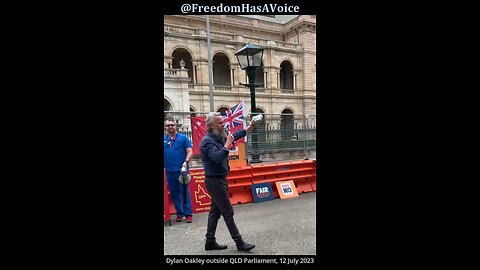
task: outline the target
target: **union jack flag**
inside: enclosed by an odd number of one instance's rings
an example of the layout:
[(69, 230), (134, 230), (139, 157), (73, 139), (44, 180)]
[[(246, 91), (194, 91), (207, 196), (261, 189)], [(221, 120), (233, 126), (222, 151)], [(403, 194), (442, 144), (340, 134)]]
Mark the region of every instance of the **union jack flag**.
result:
[[(246, 116), (244, 108), (244, 101), (243, 101), (238, 104), (234, 106), (230, 109), (228, 109), (224, 112), (220, 112), (223, 118), (224, 126), (224, 128), (230, 130), (232, 133), (238, 130), (239, 130), (243, 129), (246, 125)], [(247, 140), (242, 139), (238, 140), (238, 142), (242, 142)]]

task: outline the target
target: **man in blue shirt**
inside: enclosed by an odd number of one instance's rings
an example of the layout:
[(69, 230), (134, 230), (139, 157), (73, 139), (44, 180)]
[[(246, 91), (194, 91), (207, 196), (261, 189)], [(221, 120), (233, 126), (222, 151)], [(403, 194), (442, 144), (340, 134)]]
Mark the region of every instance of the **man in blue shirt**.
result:
[(188, 173), (188, 164), (193, 154), (191, 141), (184, 135), (177, 132), (175, 122), (171, 119), (166, 120), (166, 126), (167, 134), (164, 135), (164, 165), (166, 172), (167, 180), (171, 198), (174, 203), (177, 215), (176, 221), (178, 222), (182, 221), (183, 217), (186, 217), (186, 223), (192, 223), (192, 210), (189, 190), (188, 185), (184, 185), (179, 182), (179, 177), (183, 167)]
[(219, 245), (215, 240), (215, 233), (219, 218), (222, 215), (232, 238), (236, 243), (237, 249), (241, 251), (247, 251), (252, 249), (256, 246), (245, 242), (238, 230), (233, 218), (234, 212), (229, 197), (227, 176), (229, 171), (228, 158), (229, 150), (235, 140), (246, 136), (248, 130), (255, 126), (253, 121), (244, 129), (228, 135), (224, 132), (223, 120), (220, 113), (210, 113), (206, 118), (207, 133), (202, 139), (200, 145), (200, 151), (205, 173), (205, 183), (207, 190), (211, 196), (211, 207), (208, 218), (205, 248), (205, 250), (215, 250), (226, 249), (227, 245)]

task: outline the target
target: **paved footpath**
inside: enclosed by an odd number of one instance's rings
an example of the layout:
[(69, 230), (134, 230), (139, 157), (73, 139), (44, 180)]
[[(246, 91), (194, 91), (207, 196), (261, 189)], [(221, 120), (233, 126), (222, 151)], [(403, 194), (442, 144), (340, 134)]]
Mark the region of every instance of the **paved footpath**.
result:
[(298, 197), (283, 200), (278, 198), (271, 201), (259, 203), (238, 204), (233, 206), (235, 213), (234, 218), (241, 234), (246, 241), (257, 245), (254, 249), (248, 252), (238, 252), (229, 233), (222, 216), (217, 227), (216, 237), (219, 244), (227, 244), (228, 248), (224, 250), (205, 251), (204, 246), (208, 212), (193, 214), (193, 223), (175, 222), (175, 215), (171, 216), (172, 222), (170, 227), (168, 222), (164, 222), (164, 255), (284, 255), (316, 255), (316, 192), (301, 193)]

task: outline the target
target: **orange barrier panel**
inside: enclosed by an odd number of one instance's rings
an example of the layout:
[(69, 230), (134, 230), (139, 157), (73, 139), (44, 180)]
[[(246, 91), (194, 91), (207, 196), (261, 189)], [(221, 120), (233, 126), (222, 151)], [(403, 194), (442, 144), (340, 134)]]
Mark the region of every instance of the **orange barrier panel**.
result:
[(239, 167), (231, 168), (227, 178), (229, 184), (229, 188), (239, 186), (252, 185), (252, 179), (251, 166), (246, 166), (242, 167)]
[(307, 180), (310, 184), (314, 192), (315, 190), (316, 192), (316, 161), (314, 161), (312, 167), (313, 165), (313, 172), (312, 177)]
[(252, 179), (251, 166), (247, 166), (243, 167), (239, 167), (231, 168), (227, 178), (229, 185), (228, 189), (229, 191), (229, 197), (232, 205), (244, 203), (248, 203), (253, 202), (253, 199), (251, 191)]
[(317, 162), (315, 160), (311, 160), (314, 161), (310, 164), (313, 174), (312, 172), (312, 176), (307, 179), (307, 181), (310, 185), (311, 186), (313, 191), (316, 191), (317, 189)]
[[(231, 169), (227, 178), (229, 185), (229, 197), (232, 205), (244, 203), (249, 203), (253, 201), (251, 190), (252, 181), (251, 180), (252, 176), (251, 171), (251, 166), (247, 166), (243, 167), (235, 167)], [(176, 214), (176, 210), (174, 206), (173, 202), (170, 196), (170, 192), (168, 189), (168, 197), (170, 209), (170, 214)]]
[[(256, 164), (252, 165), (252, 182), (255, 184), (260, 183), (293, 180), (297, 189), (298, 193), (310, 192), (313, 191), (311, 184), (307, 181), (312, 178), (312, 177), (315, 172), (314, 161), (312, 160), (302, 160), (298, 161), (294, 161), (265, 164)], [(274, 194), (278, 199), (278, 191), (274, 187)]]
[[(264, 164), (253, 164), (251, 165), (252, 169), (251, 174), (252, 172), (252, 183), (255, 184), (270, 182), (272, 183), (276, 181), (277, 181), (274, 174), (275, 172), (278, 168), (278, 163), (268, 163)], [(272, 184), (272, 188), (274, 195), (275, 198), (279, 198), (279, 195), (275, 184)]]
[[(255, 164), (243, 167), (235, 167), (231, 169), (227, 178), (229, 185), (229, 197), (232, 205), (254, 202), (251, 191), (251, 185), (260, 183), (271, 182), (275, 199), (280, 197), (274, 182), (281, 181), (293, 180), (298, 193), (310, 192), (316, 190), (316, 164), (314, 160), (300, 160), (298, 161), (280, 162), (264, 164)], [(170, 191), (168, 196), (170, 207), (170, 214), (177, 214), (173, 202), (170, 197)]]
[(280, 177), (284, 177), (288, 178), (293, 176), (294, 178), (292, 179), (294, 182), (298, 193), (312, 192), (313, 191), (312, 187), (309, 182), (312, 178), (312, 177), (315, 172), (313, 167), (314, 163), (312, 160), (302, 160), (298, 161), (292, 161), (285, 165), (290, 166), (290, 171), (286, 172), (287, 176), (283, 175)]
[(311, 181), (310, 184), (313, 190), (316, 191), (316, 181)]

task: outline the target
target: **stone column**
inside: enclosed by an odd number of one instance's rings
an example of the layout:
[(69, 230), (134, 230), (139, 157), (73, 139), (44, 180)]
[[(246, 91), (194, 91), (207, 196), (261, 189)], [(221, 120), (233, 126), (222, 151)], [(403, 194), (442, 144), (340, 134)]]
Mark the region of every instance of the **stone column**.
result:
[(193, 80), (193, 84), (196, 84), (197, 83), (196, 78), (196, 66), (193, 62), (192, 60), (192, 70)]
[(301, 69), (296, 69), (298, 70), (294, 70), (294, 78), (295, 80), (294, 89), (297, 90), (304, 92), (305, 89), (304, 74)]
[[(196, 84), (204, 85), (208, 85), (208, 61), (205, 59), (196, 59), (192, 60), (192, 65), (195, 66), (196, 66), (197, 74), (193, 76), (195, 76)], [(192, 71), (195, 72), (195, 69)]]
[(172, 56), (164, 55), (164, 69), (168, 69), (172, 68), (172, 61), (173, 57)]
[(274, 89), (276, 88), (276, 82), (275, 84), (276, 77), (276, 73), (274, 68), (270, 67), (269, 67), (265, 69), (266, 73), (266, 75), (265, 88)]
[(277, 89), (280, 89), (281, 88), (280, 77), (280, 71), (278, 70), (276, 71), (277, 79)]
[(234, 87), (238, 86), (239, 80), (239, 76), (240, 72), (239, 71), (239, 67), (238, 65), (234, 63), (230, 63), (229, 66), (230, 70), (231, 82), (231, 86)]
[(296, 90), (296, 79), (297, 73), (295, 72), (293, 72), (293, 87), (292, 85), (293, 90)]
[(263, 82), (264, 80), (264, 84), (263, 88), (266, 89), (267, 87), (267, 70), (266, 72), (264, 68), (263, 77), (264, 75), (264, 78)]

